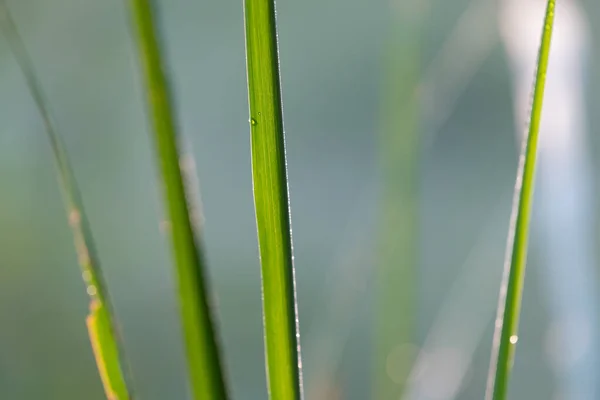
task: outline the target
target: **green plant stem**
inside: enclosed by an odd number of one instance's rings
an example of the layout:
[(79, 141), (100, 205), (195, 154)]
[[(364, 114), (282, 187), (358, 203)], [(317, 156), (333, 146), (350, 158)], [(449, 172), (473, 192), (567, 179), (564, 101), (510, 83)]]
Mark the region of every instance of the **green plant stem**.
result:
[(302, 399), (302, 383), (299, 336), (289, 208), (282, 107), (280, 85), (274, 0), (244, 0), (245, 18), (247, 69), (250, 115), (253, 183), (257, 226), (262, 273), (263, 304), (269, 397), (279, 400)]
[(155, 18), (156, 12), (150, 0), (131, 0), (130, 4), (137, 37), (140, 63), (143, 71), (149, 113), (153, 128), (156, 150), (160, 160), (160, 167), (172, 242), (173, 251), (176, 267), (181, 316), (186, 346), (186, 354), (194, 399), (227, 399), (227, 394), (210, 306), (207, 297), (207, 283), (205, 275), (205, 264), (192, 222), (186, 197), (186, 190), (182, 177), (177, 139), (177, 134), (168, 85), (155, 27)]
[(109, 400), (126, 400), (132, 397), (126, 381), (128, 370), (123, 348), (120, 342), (115, 320), (99, 261), (96, 253), (91, 231), (76, 181), (65, 150), (46, 104), (41, 85), (33, 68), (33, 64), (5, 2), (0, 1), (0, 18), (2, 29), (22, 73), (37, 108), (41, 116), (54, 156), (63, 197), (74, 239), (82, 274), (90, 300), (90, 314), (88, 318), (88, 328), (94, 351), (98, 368), (103, 382), (106, 395)]
[(486, 392), (486, 400), (503, 400), (507, 398), (509, 380), (518, 338), (518, 327), (525, 273), (528, 243), (529, 228), (533, 196), (536, 159), (546, 77), (554, 19), (555, 0), (548, 0), (537, 65), (528, 133), (523, 139), (523, 146), (516, 180), (504, 273), (501, 285), (490, 367)]
[[(404, 351), (416, 340), (416, 289), (419, 240), (419, 165), (421, 145), (420, 128), (420, 109), (416, 91), (420, 76), (421, 60), (420, 48), (423, 17), (419, 0), (404, 1), (407, 10), (399, 11), (393, 8), (391, 32), (385, 62), (382, 110), (382, 126), (379, 145), (379, 160), (382, 186), (379, 219), (376, 290), (375, 363), (373, 370), (373, 399), (381, 400), (402, 398), (414, 355)], [(388, 367), (390, 356), (394, 366), (391, 371)]]

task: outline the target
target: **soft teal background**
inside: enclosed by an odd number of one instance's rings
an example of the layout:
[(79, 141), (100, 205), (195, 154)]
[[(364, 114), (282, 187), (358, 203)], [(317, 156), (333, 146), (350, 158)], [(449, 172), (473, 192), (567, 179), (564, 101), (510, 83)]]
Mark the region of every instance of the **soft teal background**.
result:
[[(279, 1), (277, 5), (295, 254), (307, 393), (319, 381), (310, 371), (327, 362), (317, 349), (319, 338), (327, 335), (333, 294), (341, 289), (349, 318), (336, 328), (345, 333), (334, 337), (344, 345), (338, 375), (345, 399), (367, 399), (370, 392), (372, 286), (354, 284), (368, 281), (373, 264), (375, 221), (378, 194), (377, 147), (383, 54), (391, 20), (388, 0)], [(188, 393), (168, 246), (159, 229), (162, 212), (157, 173), (148, 132), (125, 0), (11, 0), (9, 4), (31, 54), (75, 168), (122, 329), (140, 399), (185, 399)], [(0, 40), (0, 394), (1, 400), (103, 399), (84, 322), (87, 302), (61, 200), (52, 157), (39, 117), (5, 41)], [(224, 355), (234, 399), (266, 399), (258, 257), (252, 199), (242, 8), (242, 1), (163, 0), (161, 21), (182, 131), (196, 160), (205, 220), (203, 231), (223, 339)], [(501, 270), (516, 158), (509, 75), (501, 47), (495, 43), (443, 122), (447, 90), (434, 91), (434, 106), (423, 110), (424, 134), (434, 138), (422, 153), (422, 263), (419, 270), (419, 332), (422, 341), (470, 250), (477, 244), (486, 279), (496, 282)], [(535, 239), (526, 285), (520, 342), (512, 388), (515, 399), (549, 399), (555, 390), (542, 339), (548, 327), (547, 312), (540, 281), (543, 266), (536, 262)], [(424, 66), (432, 60), (469, 1), (430, 0), (428, 4), (423, 50)], [(491, 315), (460, 399), (475, 399), (483, 396), (491, 333)], [(494, 30), (495, 15), (483, 15), (474, 30)], [(598, 89), (597, 62), (591, 68), (590, 92)], [(590, 120), (594, 148), (599, 127), (597, 113)], [(600, 16), (598, 5), (588, 0), (590, 20)], [(599, 98), (590, 94), (589, 109), (598, 108)], [(338, 288), (351, 273), (354, 283)], [(496, 288), (485, 296), (495, 304)]]

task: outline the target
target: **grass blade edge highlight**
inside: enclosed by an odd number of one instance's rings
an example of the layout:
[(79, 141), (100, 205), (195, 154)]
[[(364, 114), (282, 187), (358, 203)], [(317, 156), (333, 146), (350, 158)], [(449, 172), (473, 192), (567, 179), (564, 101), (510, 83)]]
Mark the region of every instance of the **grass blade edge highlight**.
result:
[(153, 129), (156, 152), (160, 160), (160, 168), (167, 212), (170, 223), (170, 233), (177, 276), (181, 318), (186, 347), (186, 353), (191, 386), (194, 399), (227, 399), (227, 393), (212, 315), (208, 298), (208, 286), (205, 276), (205, 264), (192, 222), (182, 175), (178, 145), (178, 134), (171, 102), (167, 77), (164, 72), (164, 63), (155, 26), (156, 11), (151, 0), (130, 0), (130, 5), (134, 30), (138, 45), (139, 63), (143, 73), (149, 118)]
[(274, 0), (244, 0), (247, 72), (250, 116), (253, 186), (262, 278), (264, 326), (266, 353), (267, 382), (270, 398), (281, 400), (297, 400), (303, 397), (298, 323), (289, 202), (281, 94), (275, 8)]
[(527, 255), (527, 246), (532, 204), (538, 141), (546, 77), (554, 19), (556, 0), (548, 0), (543, 28), (533, 92), (533, 99), (528, 131), (523, 140), (523, 145), (519, 161), (507, 247), (504, 270), (500, 291), (492, 350), (485, 400), (503, 400), (507, 398), (509, 380), (518, 338), (518, 326)]

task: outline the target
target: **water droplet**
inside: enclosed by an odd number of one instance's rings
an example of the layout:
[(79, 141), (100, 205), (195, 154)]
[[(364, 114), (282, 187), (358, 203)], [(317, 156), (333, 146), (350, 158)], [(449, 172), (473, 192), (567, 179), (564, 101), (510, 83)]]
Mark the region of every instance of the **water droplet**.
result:
[(511, 344), (516, 344), (518, 341), (518, 337), (517, 335), (514, 335), (510, 336), (509, 340)]
[(97, 294), (97, 290), (95, 286), (91, 285), (87, 288), (87, 291), (88, 295), (93, 296)]
[(257, 121), (253, 118), (251, 118), (250, 121), (252, 126), (256, 126), (257, 125)]
[(261, 112), (258, 112), (258, 116), (261, 116)]

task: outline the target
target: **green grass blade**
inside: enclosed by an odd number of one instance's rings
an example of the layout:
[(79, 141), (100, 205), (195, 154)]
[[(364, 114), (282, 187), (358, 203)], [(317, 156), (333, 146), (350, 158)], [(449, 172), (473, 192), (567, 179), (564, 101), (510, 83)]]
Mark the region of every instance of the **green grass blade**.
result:
[(533, 100), (528, 132), (523, 141), (523, 146), (518, 169), (513, 204), (503, 279), (501, 286), (494, 338), (485, 400), (503, 400), (507, 398), (508, 385), (518, 337), (518, 326), (527, 255), (527, 246), (533, 194), (537, 149), (547, 68), (554, 20), (555, 0), (548, 0), (539, 54), (533, 94)]
[(3, 32), (22, 72), (36, 106), (43, 120), (56, 163), (63, 196), (73, 234), (82, 274), (90, 300), (90, 314), (87, 319), (89, 332), (96, 358), (96, 362), (103, 382), (106, 395), (109, 400), (126, 400), (132, 397), (127, 385), (126, 374), (128, 370), (124, 355), (123, 347), (120, 343), (112, 310), (100, 265), (95, 249), (91, 232), (76, 181), (65, 150), (52, 119), (42, 92), (41, 85), (34, 70), (33, 65), (6, 4), (2, 1), (0, 5), (0, 20)]
[(302, 399), (302, 383), (299, 338), (288, 193), (282, 106), (280, 86), (278, 51), (274, 0), (245, 0), (245, 18), (247, 69), (250, 115), (253, 183), (257, 226), (262, 274), (263, 304), (268, 386), (270, 398), (280, 400)]
[(227, 392), (219, 352), (213, 319), (208, 299), (208, 286), (205, 274), (206, 267), (199, 242), (193, 227), (180, 165), (176, 125), (170, 99), (168, 84), (155, 27), (155, 10), (150, 0), (131, 0), (130, 4), (138, 45), (140, 62), (143, 73), (148, 105), (148, 111), (153, 127), (156, 150), (160, 160), (160, 167), (168, 217), (170, 221), (170, 232), (177, 276), (181, 316), (185, 340), (188, 365), (194, 399), (227, 399)]
[(114, 400), (129, 399), (128, 389), (121, 373), (119, 361), (119, 350), (114, 339), (111, 321), (110, 314), (106, 306), (97, 300), (93, 300), (90, 304), (90, 314), (86, 320), (92, 346), (99, 371), (104, 387), (107, 399)]

